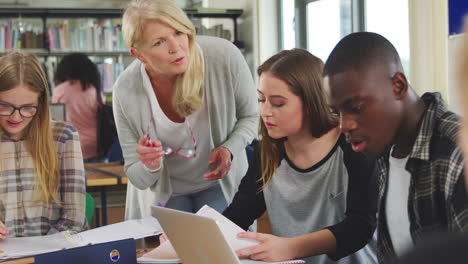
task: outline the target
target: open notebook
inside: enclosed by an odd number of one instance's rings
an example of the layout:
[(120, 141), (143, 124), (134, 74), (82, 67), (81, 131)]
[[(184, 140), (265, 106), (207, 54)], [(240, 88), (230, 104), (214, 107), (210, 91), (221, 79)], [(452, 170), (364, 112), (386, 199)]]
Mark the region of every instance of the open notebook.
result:
[(146, 218), (137, 220), (130, 220), (97, 228), (78, 233), (72, 233), (67, 231), (45, 236), (27, 237), (8, 238), (0, 242), (0, 259), (9, 259), (35, 255), (50, 252), (92, 244), (96, 244), (132, 238), (137, 239), (154, 235), (160, 234), (162, 230), (158, 222), (154, 217), (151, 216)]
[[(259, 243), (255, 240), (238, 238), (237, 233), (245, 231), (215, 210), (206, 205), (198, 211), (196, 215), (175, 210), (158, 207), (152, 207), (152, 215), (156, 217), (167, 235), (172, 240), (163, 243), (158, 247), (139, 258), (137, 263), (182, 263), (173, 247), (181, 254), (181, 258), (186, 260), (184, 263), (192, 261), (196, 258), (199, 262), (208, 263), (221, 262), (219, 259), (224, 263), (247, 264), (251, 264), (272, 263), (270, 262), (263, 262), (246, 259), (238, 259), (234, 252), (239, 249), (256, 245)], [(295, 261), (276, 262), (279, 263), (306, 263), (301, 260), (293, 260)]]

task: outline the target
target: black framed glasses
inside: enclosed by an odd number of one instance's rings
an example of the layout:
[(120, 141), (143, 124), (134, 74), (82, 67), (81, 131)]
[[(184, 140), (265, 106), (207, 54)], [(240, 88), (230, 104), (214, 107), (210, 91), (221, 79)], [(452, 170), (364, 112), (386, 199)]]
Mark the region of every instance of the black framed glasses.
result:
[(18, 110), (20, 114), (23, 118), (30, 118), (34, 116), (37, 112), (38, 108), (38, 106), (27, 106), (15, 107), (11, 105), (7, 104), (0, 104), (0, 116), (9, 116), (13, 115), (16, 110)]

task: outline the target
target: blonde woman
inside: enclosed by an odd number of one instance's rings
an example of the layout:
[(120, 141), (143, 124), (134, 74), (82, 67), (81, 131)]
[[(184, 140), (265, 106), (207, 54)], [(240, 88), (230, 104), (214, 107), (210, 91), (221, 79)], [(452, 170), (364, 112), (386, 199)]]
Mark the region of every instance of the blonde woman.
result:
[(195, 37), (195, 28), (183, 11), (170, 0), (135, 0), (130, 2), (123, 16), (123, 35), (132, 55), (137, 58), (124, 72), (115, 85), (113, 97), (114, 114), (125, 161), (125, 171), (129, 178), (126, 207), (126, 220), (150, 215), (150, 205), (160, 204), (175, 209), (194, 212), (206, 203), (220, 212), (227, 206), (248, 166), (245, 148), (255, 137), (258, 126), (257, 105), (253, 80), (243, 56), (233, 44), (223, 39), (212, 37)]
[(21, 53), (13, 53), (0, 58), (0, 132), (1, 136), (0, 145), (0, 209), (0, 238), (35, 236), (45, 235), (67, 230), (81, 231), (85, 225), (85, 179), (81, 149), (77, 131), (70, 125), (62, 122), (50, 121), (48, 89), (46, 78), (40, 64), (34, 56)]

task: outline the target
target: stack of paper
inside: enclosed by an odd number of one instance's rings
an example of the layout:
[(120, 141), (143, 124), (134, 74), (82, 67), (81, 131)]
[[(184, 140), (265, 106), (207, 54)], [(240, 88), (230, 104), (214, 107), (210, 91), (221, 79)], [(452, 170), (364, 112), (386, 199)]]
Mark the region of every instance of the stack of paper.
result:
[(8, 238), (0, 242), (0, 259), (5, 259), (16, 258), (44, 253), (61, 250), (67, 248), (72, 247), (72, 245), (67, 238), (66, 232), (62, 232), (51, 235), (34, 237)]
[(79, 245), (94, 244), (120, 240), (131, 238), (138, 239), (151, 236), (160, 234), (162, 229), (157, 220), (154, 217), (150, 216), (143, 219), (134, 220), (130, 220), (97, 228), (82, 232), (74, 235), (74, 240), (80, 242)]

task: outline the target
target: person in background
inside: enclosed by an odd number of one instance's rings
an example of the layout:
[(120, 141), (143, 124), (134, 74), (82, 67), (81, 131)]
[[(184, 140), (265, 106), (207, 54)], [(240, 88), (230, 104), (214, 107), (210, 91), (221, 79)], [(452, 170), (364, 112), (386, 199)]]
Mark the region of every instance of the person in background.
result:
[(385, 263), (399, 257), (433, 233), (446, 232), (465, 233), (468, 229), (468, 207), (463, 169), (464, 165), (462, 154), (456, 143), (460, 117), (447, 110), (439, 93), (426, 93), (420, 98), (412, 89), (403, 71), (399, 56), (393, 45), (385, 38), (375, 33), (360, 32), (348, 35), (336, 45), (325, 64), (324, 73), (326, 81), (330, 88), (331, 104), (340, 114), (342, 130), (353, 147), (354, 151), (378, 158), (376, 165), (379, 181), (378, 216), (378, 257), (380, 262)]
[(184, 12), (172, 0), (132, 0), (123, 16), (122, 28), (125, 41), (132, 55), (137, 58), (120, 76), (113, 89), (113, 106), (117, 129), (125, 160), (125, 171), (129, 178), (126, 206), (126, 219), (140, 218), (151, 215), (150, 206), (159, 204), (184, 211), (195, 212), (206, 204), (221, 212), (230, 201), (248, 166), (245, 148), (255, 137), (258, 126), (254, 83), (248, 67), (240, 51), (230, 42), (221, 38), (201, 36), (195, 38), (195, 28)]
[(66, 106), (67, 121), (71, 123), (75, 126), (79, 133), (83, 156), (85, 162), (92, 162), (101, 160), (97, 147), (97, 111), (99, 106), (103, 104), (100, 75), (97, 66), (85, 54), (79, 53), (73, 53), (63, 57), (57, 67), (54, 78), (56, 86), (53, 91), (52, 99), (52, 103), (64, 103)]
[(78, 232), (86, 228), (85, 211), (85, 177), (81, 149), (77, 132), (72, 125), (59, 121), (51, 120), (49, 110), (48, 84), (45, 75), (38, 60), (32, 55), (16, 52), (0, 58), (0, 173), (1, 177), (0, 186), (0, 239), (7, 237), (21, 237), (45, 235), (68, 230)]
[(331, 112), (323, 86), (322, 75), (323, 62), (303, 49), (284, 50), (269, 59), (258, 68), (259, 81), (258, 98), (260, 105), (261, 124), (260, 129), (261, 139), (259, 145), (255, 146), (254, 157), (233, 201), (222, 214), (245, 230), (267, 210), (272, 229), (272, 235), (259, 233), (241, 233), (239, 237), (258, 240), (261, 244), (237, 251), (240, 257), (250, 256), (251, 259), (274, 262), (305, 257), (308, 263), (376, 263), (376, 257), (372, 245), (366, 246), (371, 239), (375, 230), (377, 189), (376, 182), (372, 176), (373, 162), (362, 154), (353, 152), (338, 127), (339, 121), (337, 116)]

